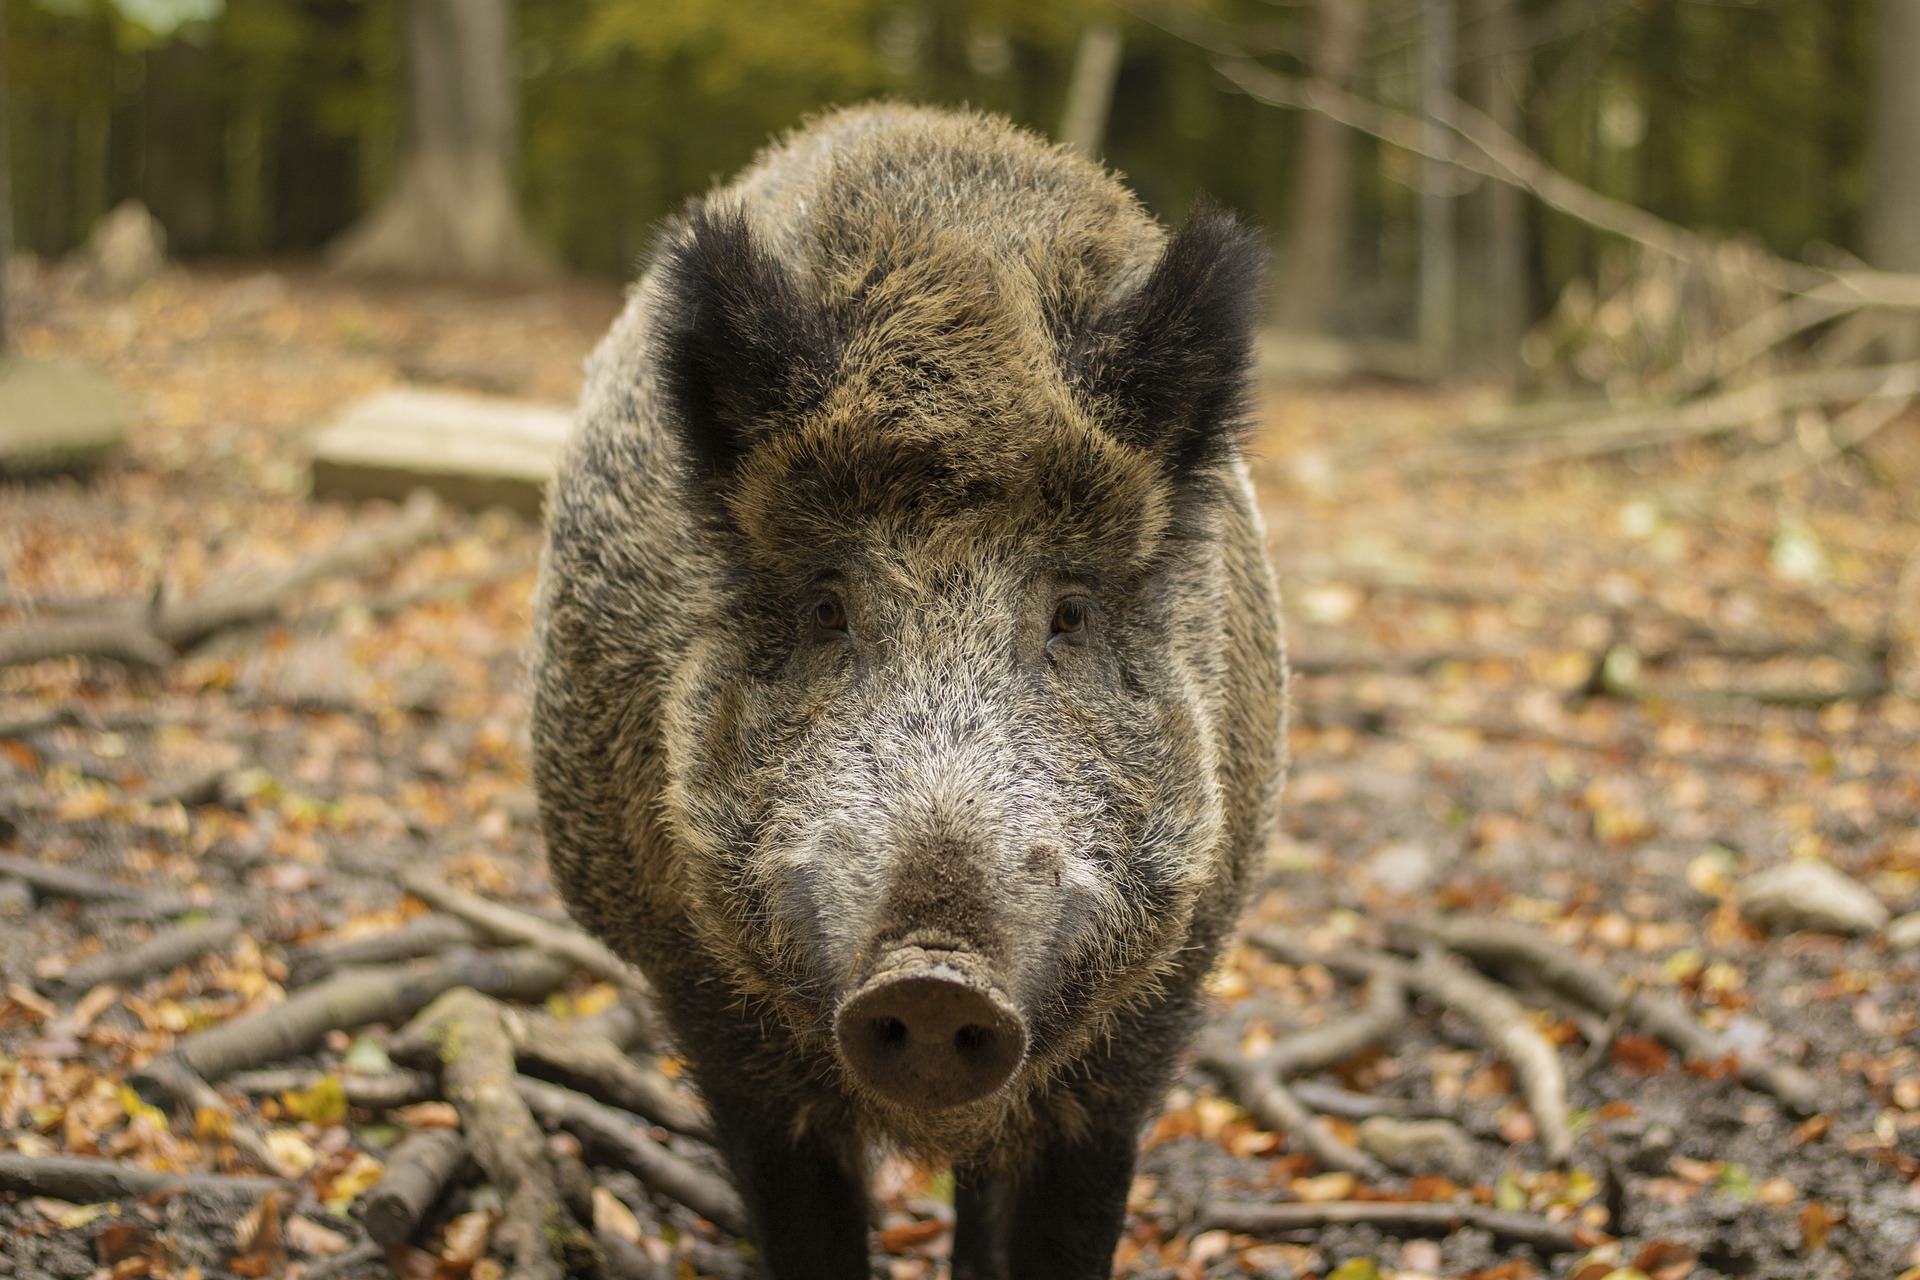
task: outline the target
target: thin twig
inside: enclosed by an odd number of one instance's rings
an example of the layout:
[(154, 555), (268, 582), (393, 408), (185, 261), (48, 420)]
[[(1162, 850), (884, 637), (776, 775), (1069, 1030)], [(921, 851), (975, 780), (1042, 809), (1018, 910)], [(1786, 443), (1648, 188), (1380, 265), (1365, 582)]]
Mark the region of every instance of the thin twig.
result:
[(1602, 1237), (1567, 1224), (1528, 1214), (1498, 1211), (1472, 1202), (1335, 1201), (1319, 1203), (1222, 1203), (1205, 1206), (1200, 1216), (1201, 1226), (1258, 1235), (1314, 1229), (1337, 1225), (1372, 1225), (1384, 1231), (1402, 1230), (1446, 1234), (1465, 1226), (1480, 1228), (1495, 1236), (1524, 1243), (1545, 1254), (1570, 1252), (1596, 1245)]

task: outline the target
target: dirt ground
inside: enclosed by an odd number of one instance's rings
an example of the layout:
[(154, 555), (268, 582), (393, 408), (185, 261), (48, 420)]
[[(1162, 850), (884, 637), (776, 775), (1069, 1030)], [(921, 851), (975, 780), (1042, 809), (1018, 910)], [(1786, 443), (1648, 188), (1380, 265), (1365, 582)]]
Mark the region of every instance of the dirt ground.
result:
[[(1524, 971), (1496, 972), (1565, 1071), (1573, 1155), (1556, 1167), (1510, 1062), (1454, 1001), (1419, 995), (1379, 1042), (1297, 1083), (1335, 1140), (1364, 1138), (1367, 1112), (1447, 1121), (1445, 1152), (1365, 1177), (1327, 1169), (1196, 1064), (1147, 1138), (1117, 1273), (1130, 1277), (1827, 1278), (1920, 1276), (1920, 948), (1893, 951), (1884, 931), (1764, 930), (1740, 904), (1755, 874), (1796, 860), (1830, 864), (1896, 916), (1920, 908), (1920, 685), (1898, 587), (1920, 544), (1920, 420), (1895, 423), (1854, 454), (1763, 489), (1725, 492), (1721, 445), (1616, 461), (1463, 474), (1414, 467), (1435, 441), (1490, 406), (1486, 394), (1364, 386), (1270, 390), (1254, 463), (1298, 666), (1288, 808), (1252, 918), (1315, 950), (1388, 954), (1391, 922), (1435, 914), (1521, 923), (1632, 990), (1675, 997), (1734, 1057), (1683, 1060), (1637, 1026), (1580, 1008)], [(464, 516), (384, 569), (319, 582), (269, 623), (227, 629), (157, 672), (68, 657), (0, 670), (0, 855), (106, 876), (127, 894), (88, 902), (0, 877), (0, 1156), (102, 1155), (138, 1168), (246, 1172), (251, 1166), (206, 1118), (158, 1112), (123, 1082), (180, 1036), (279, 1004), (316, 943), (390, 929), (424, 911), (396, 882), (419, 866), (487, 897), (553, 916), (527, 784), (521, 660), (538, 531), (496, 511)], [(173, 270), (126, 298), (85, 297), (43, 272), (18, 300), (23, 353), (97, 362), (141, 404), (126, 453), (87, 477), (0, 483), (0, 632), (126, 599), (191, 597), (255, 566), (289, 564), (395, 515), (305, 497), (306, 433), (352, 399), (407, 379), (565, 401), (620, 298), (597, 284), (526, 293), (349, 286), (289, 268)], [(489, 1275), (473, 1244), (499, 1202), (483, 1189), (453, 1195), (411, 1245), (356, 1269), (354, 1203), (407, 1129), (447, 1122), (440, 1103), (383, 1113), (227, 1092), (304, 1188), (283, 1223), (190, 1194), (92, 1203), (28, 1192), (0, 1197), (0, 1277)], [(1347, 1016), (1368, 991), (1339, 965), (1242, 945), (1217, 979), (1219, 1035), (1249, 1052)], [(1418, 1234), (1367, 1224), (1263, 1235), (1215, 1225), (1227, 1202), (1439, 1202), (1457, 1198), (1573, 1231), (1575, 1246), (1540, 1250), (1481, 1224)], [(944, 1275), (951, 1190), (940, 1174), (888, 1159), (877, 1178), (887, 1276)], [(659, 1276), (739, 1275), (742, 1255), (709, 1222), (603, 1169)], [(232, 915), (239, 935), (206, 957), (110, 987), (70, 990), (62, 975), (179, 921)], [(1817, 1092), (1798, 1110), (1737, 1078), (1734, 1060), (1759, 1051), (1806, 1069)], [(295, 1062), (350, 1073), (382, 1058), (383, 1029), (342, 1028)], [(564, 1017), (605, 1007), (611, 988), (582, 974), (546, 1004)]]

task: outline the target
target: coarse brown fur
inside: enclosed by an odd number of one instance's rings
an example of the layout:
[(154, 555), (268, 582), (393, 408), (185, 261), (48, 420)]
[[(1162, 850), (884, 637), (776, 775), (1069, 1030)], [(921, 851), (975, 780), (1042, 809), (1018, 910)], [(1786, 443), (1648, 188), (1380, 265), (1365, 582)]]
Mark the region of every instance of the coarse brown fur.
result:
[[(555, 878), (576, 916), (651, 977), (710, 1103), (775, 1275), (827, 1274), (763, 1237), (804, 1230), (751, 1171), (784, 1144), (857, 1174), (864, 1145), (883, 1140), (962, 1167), (963, 1217), (1004, 1213), (1012, 1226), (960, 1229), (971, 1274), (990, 1275), (1025, 1258), (1018, 1197), (1052, 1187), (1048, 1147), (1099, 1146), (1105, 1166), (1131, 1166), (1132, 1142), (1196, 1016), (1200, 989), (1273, 828), (1282, 760), (1284, 674), (1273, 585), (1239, 448), (1256, 253), (1246, 232), (1207, 210), (1172, 237), (1104, 170), (988, 116), (879, 105), (833, 113), (786, 139), (674, 225), (592, 363), (577, 430), (553, 490), (533, 652), (535, 773)], [(886, 949), (947, 947), (977, 957), (1025, 1014), (1031, 1042), (1011, 1084), (983, 1101), (934, 1110), (898, 1106), (864, 1091), (835, 1050), (833, 1012)], [(1098, 1226), (1059, 1258), (1111, 1255), (1112, 1191), (1101, 1189)], [(1086, 628), (1061, 635), (1062, 601), (1086, 608)]]

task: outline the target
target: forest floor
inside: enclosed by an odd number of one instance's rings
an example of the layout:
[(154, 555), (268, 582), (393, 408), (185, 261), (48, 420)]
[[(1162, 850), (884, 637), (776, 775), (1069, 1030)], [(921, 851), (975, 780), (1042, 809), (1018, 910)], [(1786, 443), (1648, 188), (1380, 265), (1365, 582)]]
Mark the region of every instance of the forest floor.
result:
[[(1760, 490), (1717, 489), (1725, 453), (1705, 445), (1641, 459), (1462, 475), (1414, 472), (1408, 461), (1486, 403), (1473, 393), (1368, 386), (1269, 391), (1255, 465), (1298, 669), (1287, 814), (1251, 921), (1270, 945), (1236, 947), (1215, 983), (1222, 1042), (1254, 1056), (1387, 1000), (1389, 1015), (1340, 1059), (1293, 1073), (1291, 1096), (1323, 1117), (1309, 1133), (1196, 1064), (1147, 1136), (1117, 1273), (1129, 1277), (1819, 1278), (1920, 1276), (1920, 948), (1885, 920), (1920, 908), (1920, 678), (1896, 604), (1920, 543), (1920, 420), (1894, 424), (1853, 455)], [(390, 1022), (342, 1023), (253, 1065), (320, 1068), (288, 1088), (178, 1096), (129, 1085), (178, 1043), (299, 999), (344, 941), (425, 929), (429, 907), (400, 888), (413, 872), (555, 921), (526, 776), (522, 663), (539, 536), (523, 519), (452, 513), (387, 564), (315, 582), (270, 620), (225, 628), (154, 671), (65, 657), (0, 672), (0, 1187), (0, 1277), (479, 1276), (502, 1196), (460, 1176), (406, 1245), (374, 1253), (354, 1212), (408, 1132), (458, 1122), (432, 1082), (391, 1107), (346, 1105), (367, 1079), (392, 1079)], [(620, 297), (602, 285), (517, 293), (347, 286), (297, 268), (172, 270), (127, 298), (85, 297), (44, 272), (18, 302), (23, 353), (84, 359), (110, 370), (142, 406), (125, 454), (86, 477), (0, 484), (0, 633), (126, 600), (193, 598), (405, 517), (304, 497), (307, 432), (357, 396), (410, 379), (566, 401)], [(732, 1237), (587, 1146), (597, 1230), (629, 1240), (622, 1275), (740, 1275)], [(1636, 1016), (1583, 1005), (1539, 963), (1499, 964), (1458, 936), (1452, 967), (1407, 930), (1464, 919), (1542, 939), (1609, 991), (1674, 1001), (1714, 1052), (1681, 1053)], [(877, 1174), (884, 1275), (944, 1275), (951, 1184), (892, 1158)], [(56, 1155), (102, 1156), (125, 1168), (242, 1175), (276, 1163), (291, 1196), (208, 1180), (142, 1197), (38, 1178)], [(1828, 865), (1854, 883), (1823, 928), (1767, 928), (1755, 877), (1792, 862)], [(604, 1015), (620, 993), (604, 976), (575, 971), (542, 1005), (562, 1020)], [(1311, 1228), (1234, 1216), (1247, 1202), (1346, 1207), (1360, 1222)], [(1741, 1070), (1767, 1055), (1812, 1077), (1775, 1088)], [(1564, 1080), (1565, 1114), (1541, 1088), (1530, 1030)], [(206, 954), (131, 951), (209, 925)], [(1456, 1205), (1424, 1228), (1377, 1215), (1407, 1204)], [(645, 1138), (710, 1169), (701, 1144), (654, 1127)], [(93, 980), (127, 954), (147, 969)], [(417, 950), (475, 937), (452, 925)]]

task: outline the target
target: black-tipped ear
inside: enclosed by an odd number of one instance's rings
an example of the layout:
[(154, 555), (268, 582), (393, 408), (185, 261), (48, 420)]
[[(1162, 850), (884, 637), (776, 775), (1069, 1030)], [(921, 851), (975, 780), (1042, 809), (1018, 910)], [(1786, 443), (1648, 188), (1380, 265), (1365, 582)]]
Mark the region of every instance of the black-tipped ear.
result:
[(825, 313), (806, 299), (788, 271), (756, 241), (741, 211), (695, 207), (678, 233), (671, 232), (655, 266), (666, 277), (659, 332), (660, 366), (679, 431), (694, 460), (708, 478), (725, 475), (761, 431), (811, 410), (824, 394), (834, 361), (834, 346)]
[(1259, 238), (1227, 211), (1203, 202), (1171, 237), (1146, 282), (1094, 321), (1075, 342), (1068, 369), (1076, 385), (1108, 414), (1108, 427), (1119, 437), (1163, 455), (1176, 473), (1187, 473), (1226, 457), (1240, 442), (1248, 415), (1251, 342), (1265, 252)]

